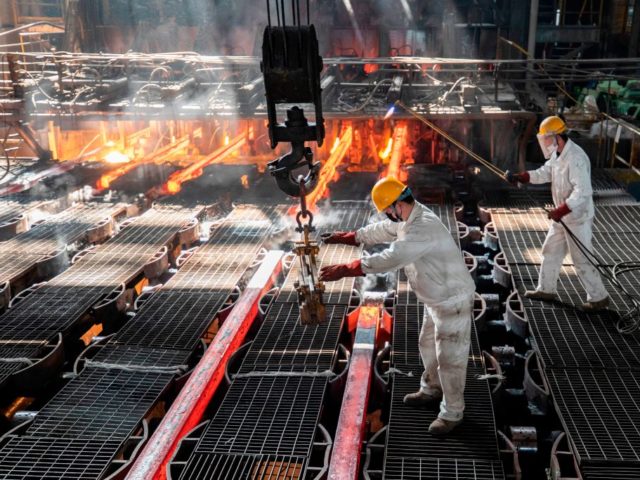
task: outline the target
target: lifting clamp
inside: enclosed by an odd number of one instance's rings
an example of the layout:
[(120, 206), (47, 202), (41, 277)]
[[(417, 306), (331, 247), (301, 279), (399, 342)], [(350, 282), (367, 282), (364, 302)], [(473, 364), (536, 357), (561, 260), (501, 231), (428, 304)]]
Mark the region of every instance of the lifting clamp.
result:
[[(301, 233), (301, 240), (295, 243), (294, 251), (299, 260), (299, 267), (298, 278), (294, 285), (296, 289), (300, 314), (300, 324), (305, 325), (318, 325), (326, 322), (326, 310), (323, 297), (325, 288), (324, 284), (319, 279), (317, 260), (319, 252), (319, 246), (317, 242), (310, 239), (310, 234), (316, 230), (313, 224), (313, 216), (306, 206), (306, 193), (304, 177), (299, 178), (300, 198), (300, 209), (297, 213), (296, 218), (297, 225), (296, 232)], [(308, 219), (307, 223), (303, 225), (303, 219)]]

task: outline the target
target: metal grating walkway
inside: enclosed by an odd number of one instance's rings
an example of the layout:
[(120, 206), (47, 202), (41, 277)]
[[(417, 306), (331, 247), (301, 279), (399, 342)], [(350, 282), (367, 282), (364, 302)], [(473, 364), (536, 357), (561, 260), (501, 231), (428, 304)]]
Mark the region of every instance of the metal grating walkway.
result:
[(346, 306), (327, 306), (327, 316), (330, 320), (320, 325), (301, 325), (297, 320), (299, 316), (299, 308), (297, 304), (288, 303), (282, 304), (277, 303), (272, 306), (266, 317), (262, 328), (243, 361), (239, 373), (244, 374), (252, 372), (323, 372), (330, 371), (335, 360), (337, 343), (342, 325), (341, 319), (345, 317), (347, 310)]
[(65, 210), (58, 214), (47, 217), (44, 222), (35, 226), (29, 230), (14, 237), (2, 243), (3, 253), (8, 252), (15, 254), (19, 252), (34, 255), (49, 255), (81, 239), (89, 229), (105, 219), (112, 218), (125, 212), (125, 205), (89, 203), (87, 204), (79, 204)]
[[(52, 444), (59, 444), (58, 439), (82, 439), (89, 445), (100, 444), (86, 478), (98, 478), (123, 447), (124, 443), (139, 427), (141, 421), (156, 404), (178, 374), (185, 371), (196, 344), (247, 269), (255, 259), (260, 247), (274, 227), (273, 221), (279, 219), (283, 209), (240, 206), (215, 228), (208, 242), (197, 250), (174, 276), (146, 301), (140, 311), (105, 346), (98, 346), (99, 352), (85, 363), (85, 367), (78, 377), (69, 382), (38, 414), (25, 433), (25, 438), (55, 439)], [(54, 472), (76, 472), (87, 468), (82, 452), (72, 456), (55, 449), (43, 456), (34, 456), (32, 472), (44, 471), (46, 461)], [(125, 259), (122, 246), (103, 256), (90, 254), (84, 265), (100, 260), (100, 265), (108, 265), (107, 260)], [(134, 232), (137, 222), (127, 228), (130, 241), (144, 240), (135, 246), (139, 252), (146, 253), (145, 236), (140, 237)], [(16, 473), (16, 478), (33, 478), (30, 471), (22, 474)], [(71, 475), (54, 478), (77, 478)], [(0, 447), (0, 460), (5, 452)], [(173, 228), (179, 228), (183, 221)]]
[(218, 479), (222, 480), (253, 479), (294, 480), (302, 478), (302, 473), (305, 467), (306, 457), (279, 456), (269, 455), (206, 454), (195, 453), (192, 457), (190, 462), (180, 479)]
[(94, 440), (99, 439), (118, 440), (122, 441), (129, 437), (141, 420), (157, 401), (173, 377), (172, 374), (132, 372), (120, 370), (91, 367), (69, 383), (38, 413), (25, 434), (35, 437), (39, 436), (72, 439)]
[(392, 457), (387, 457), (386, 461), (384, 478), (388, 480), (420, 479), (441, 480), (492, 480), (503, 477), (502, 465), (500, 461), (488, 461), (448, 458)]
[[(0, 478), (7, 480), (21, 480), (25, 479), (34, 480), (94, 480), (101, 478), (112, 459), (112, 453), (121, 442), (107, 439), (86, 440), (79, 439), (20, 436), (10, 436), (5, 438), (0, 449)], [(59, 458), (67, 458), (68, 462), (53, 462)]]
[[(327, 322), (318, 326), (300, 326), (297, 300), (291, 287), (297, 272), (292, 268), (279, 295), (275, 300), (245, 357), (240, 368), (214, 417), (209, 424), (181, 475), (180, 479), (237, 478), (304, 478), (321, 413), (328, 381), (335, 375), (331, 370), (335, 361), (339, 337), (346, 314), (354, 280), (327, 285)], [(319, 231), (352, 231), (364, 225), (369, 217), (370, 210), (361, 203), (345, 204), (333, 205), (330, 215), (318, 214), (315, 221)], [(321, 263), (335, 263), (360, 257), (360, 248), (330, 245), (321, 247)]]
[(581, 465), (608, 462), (632, 462), (640, 465), (640, 381), (637, 376), (624, 372), (591, 369), (580, 370), (550, 369), (545, 371), (554, 395), (556, 406), (575, 452)]
[(419, 351), (419, 336), (423, 321), (424, 307), (410, 290), (404, 275), (400, 275), (397, 288), (398, 298), (394, 313), (391, 359), (391, 366), (399, 371), (392, 379), (391, 405), (386, 442), (383, 479), (418, 479), (423, 478), (446, 479), (503, 479), (504, 474), (499, 455), (493, 407), (488, 382), (477, 380), (476, 376), (485, 373), (483, 358), (480, 349), (474, 322), (471, 320), (471, 342), (465, 392), (465, 421), (445, 438), (435, 437), (428, 433), (428, 426), (438, 415), (438, 406), (431, 409), (417, 409), (406, 406), (403, 401), (405, 395), (416, 391), (419, 387), (419, 379), (424, 370)]
[(292, 376), (294, 377), (261, 377), (236, 379), (196, 448), (197, 453), (268, 454), (295, 456), (308, 456), (319, 418), (328, 378), (314, 377)]
[[(639, 478), (640, 470), (640, 342), (640, 334), (620, 335), (614, 327), (618, 314), (614, 311), (587, 314), (576, 310), (573, 305), (584, 301), (585, 293), (574, 268), (569, 265), (562, 268), (558, 286), (560, 302), (536, 302), (524, 300), (525, 312), (533, 338), (532, 344), (542, 357), (543, 371), (552, 393), (555, 406), (585, 479)], [(601, 206), (597, 201), (593, 243), (596, 254), (606, 264), (611, 266), (620, 261), (638, 261), (640, 250), (635, 239), (640, 231), (640, 206)], [(516, 215), (501, 212), (493, 218), (505, 231), (498, 233), (510, 264), (514, 283), (520, 291), (535, 287), (538, 276), (540, 237), (544, 232), (535, 230), (535, 222), (524, 213)], [(635, 271), (619, 276), (621, 283), (632, 293), (640, 293), (640, 272)], [(629, 300), (617, 292), (605, 281), (615, 310), (625, 311), (630, 308)], [(532, 243), (521, 242), (523, 238), (533, 239)], [(537, 261), (521, 261), (537, 257)], [(524, 247), (526, 252), (517, 252)]]
[(104, 220), (113, 218), (124, 211), (124, 206), (109, 204), (81, 204), (70, 208), (56, 215), (51, 216), (44, 222), (23, 233), (18, 234), (11, 239), (1, 243), (0, 260), (0, 285), (7, 281), (12, 282), (35, 269), (37, 263), (45, 260), (49, 256), (56, 254), (68, 246), (85, 238), (88, 230)]
[(640, 332), (621, 337), (614, 326), (618, 316), (609, 311), (589, 314), (578, 311), (573, 308), (559, 309), (561, 308), (545, 309), (529, 307), (526, 311), (530, 326), (543, 362), (546, 368), (609, 368), (617, 370), (636, 370), (640, 372)]
[(129, 281), (139, 274), (146, 263), (159, 248), (170, 241), (185, 222), (198, 212), (193, 210), (162, 208), (164, 209), (148, 211), (120, 234), (96, 248), (95, 253), (90, 254), (82, 260), (51, 280), (28, 296), (23, 301), (0, 317), (0, 340), (4, 341), (0, 349), (0, 358), (13, 358), (7, 349), (12, 343), (29, 341), (34, 348), (28, 352), (30, 357), (34, 357), (45, 342), (54, 339), (58, 332), (64, 332), (72, 327), (98, 302), (122, 283)]

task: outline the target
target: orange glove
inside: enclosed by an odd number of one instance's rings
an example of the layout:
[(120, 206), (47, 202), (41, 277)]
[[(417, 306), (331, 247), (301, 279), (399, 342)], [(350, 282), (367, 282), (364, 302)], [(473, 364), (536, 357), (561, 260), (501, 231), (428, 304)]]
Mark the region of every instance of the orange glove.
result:
[(320, 275), (320, 281), (336, 281), (346, 277), (352, 277), (363, 276), (365, 275), (361, 267), (361, 260), (356, 260), (356, 261), (346, 264), (329, 265), (321, 268)]

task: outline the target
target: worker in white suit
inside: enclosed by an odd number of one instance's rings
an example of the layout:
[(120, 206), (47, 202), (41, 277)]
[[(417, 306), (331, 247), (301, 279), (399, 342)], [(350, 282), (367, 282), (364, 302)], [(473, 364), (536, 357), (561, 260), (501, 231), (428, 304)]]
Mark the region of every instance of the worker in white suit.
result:
[(564, 257), (569, 253), (579, 278), (587, 293), (587, 301), (581, 306), (584, 311), (596, 311), (604, 309), (609, 305), (609, 297), (598, 271), (588, 260), (560, 222), (561, 220), (588, 250), (592, 251), (592, 228), (594, 213), (592, 194), (590, 161), (584, 150), (568, 138), (565, 122), (558, 116), (549, 116), (541, 123), (538, 135), (538, 140), (547, 162), (539, 169), (516, 174), (506, 172), (507, 181), (513, 182), (539, 184), (551, 182), (552, 195), (555, 208), (547, 214), (553, 221), (542, 248), (542, 261), (537, 289), (524, 292), (527, 298), (543, 300), (555, 300), (557, 295), (557, 284)]
[(421, 378), (419, 391), (405, 396), (404, 403), (413, 406), (421, 406), (440, 401), (440, 412), (429, 428), (429, 432), (438, 435), (446, 434), (462, 422), (464, 406), (464, 391), (469, 353), (473, 298), (475, 286), (458, 247), (442, 222), (429, 208), (415, 201), (409, 188), (395, 178), (387, 177), (378, 181), (372, 190), (372, 199), (378, 211), (386, 214), (388, 219), (362, 228), (355, 232), (337, 232), (325, 239), (325, 243), (340, 243), (349, 245), (390, 243), (389, 247), (382, 252), (367, 256), (350, 264), (325, 266), (321, 270), (321, 281), (334, 281), (344, 277), (393, 271), (403, 267), (412, 290), (426, 306), (419, 341), (419, 348), (425, 370)]

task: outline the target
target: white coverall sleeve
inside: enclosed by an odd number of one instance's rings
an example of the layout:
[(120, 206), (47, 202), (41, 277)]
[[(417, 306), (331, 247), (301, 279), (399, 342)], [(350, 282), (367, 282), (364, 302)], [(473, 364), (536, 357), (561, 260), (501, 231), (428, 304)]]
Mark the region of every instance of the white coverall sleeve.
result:
[(540, 184), (547, 183), (551, 182), (552, 178), (551, 173), (552, 169), (551, 160), (549, 160), (539, 168), (535, 170), (528, 171), (530, 178), (530, 183), (535, 184)]
[(379, 273), (396, 270), (416, 261), (419, 257), (423, 256), (429, 249), (429, 242), (421, 241), (398, 240), (390, 244), (390, 247), (379, 253), (363, 257), (361, 262), (361, 266), (364, 273)]
[(385, 220), (383, 221), (374, 223), (359, 229), (356, 233), (356, 239), (360, 244), (369, 245), (373, 245), (383, 243), (390, 243), (397, 239), (397, 233), (399, 226), (399, 222), (393, 222), (390, 220)]
[(569, 208), (569, 209), (573, 211), (583, 206), (593, 194), (590, 175), (590, 165), (585, 164), (585, 158), (581, 155), (576, 161), (570, 164), (568, 173), (569, 181), (573, 188), (569, 196), (565, 202)]

